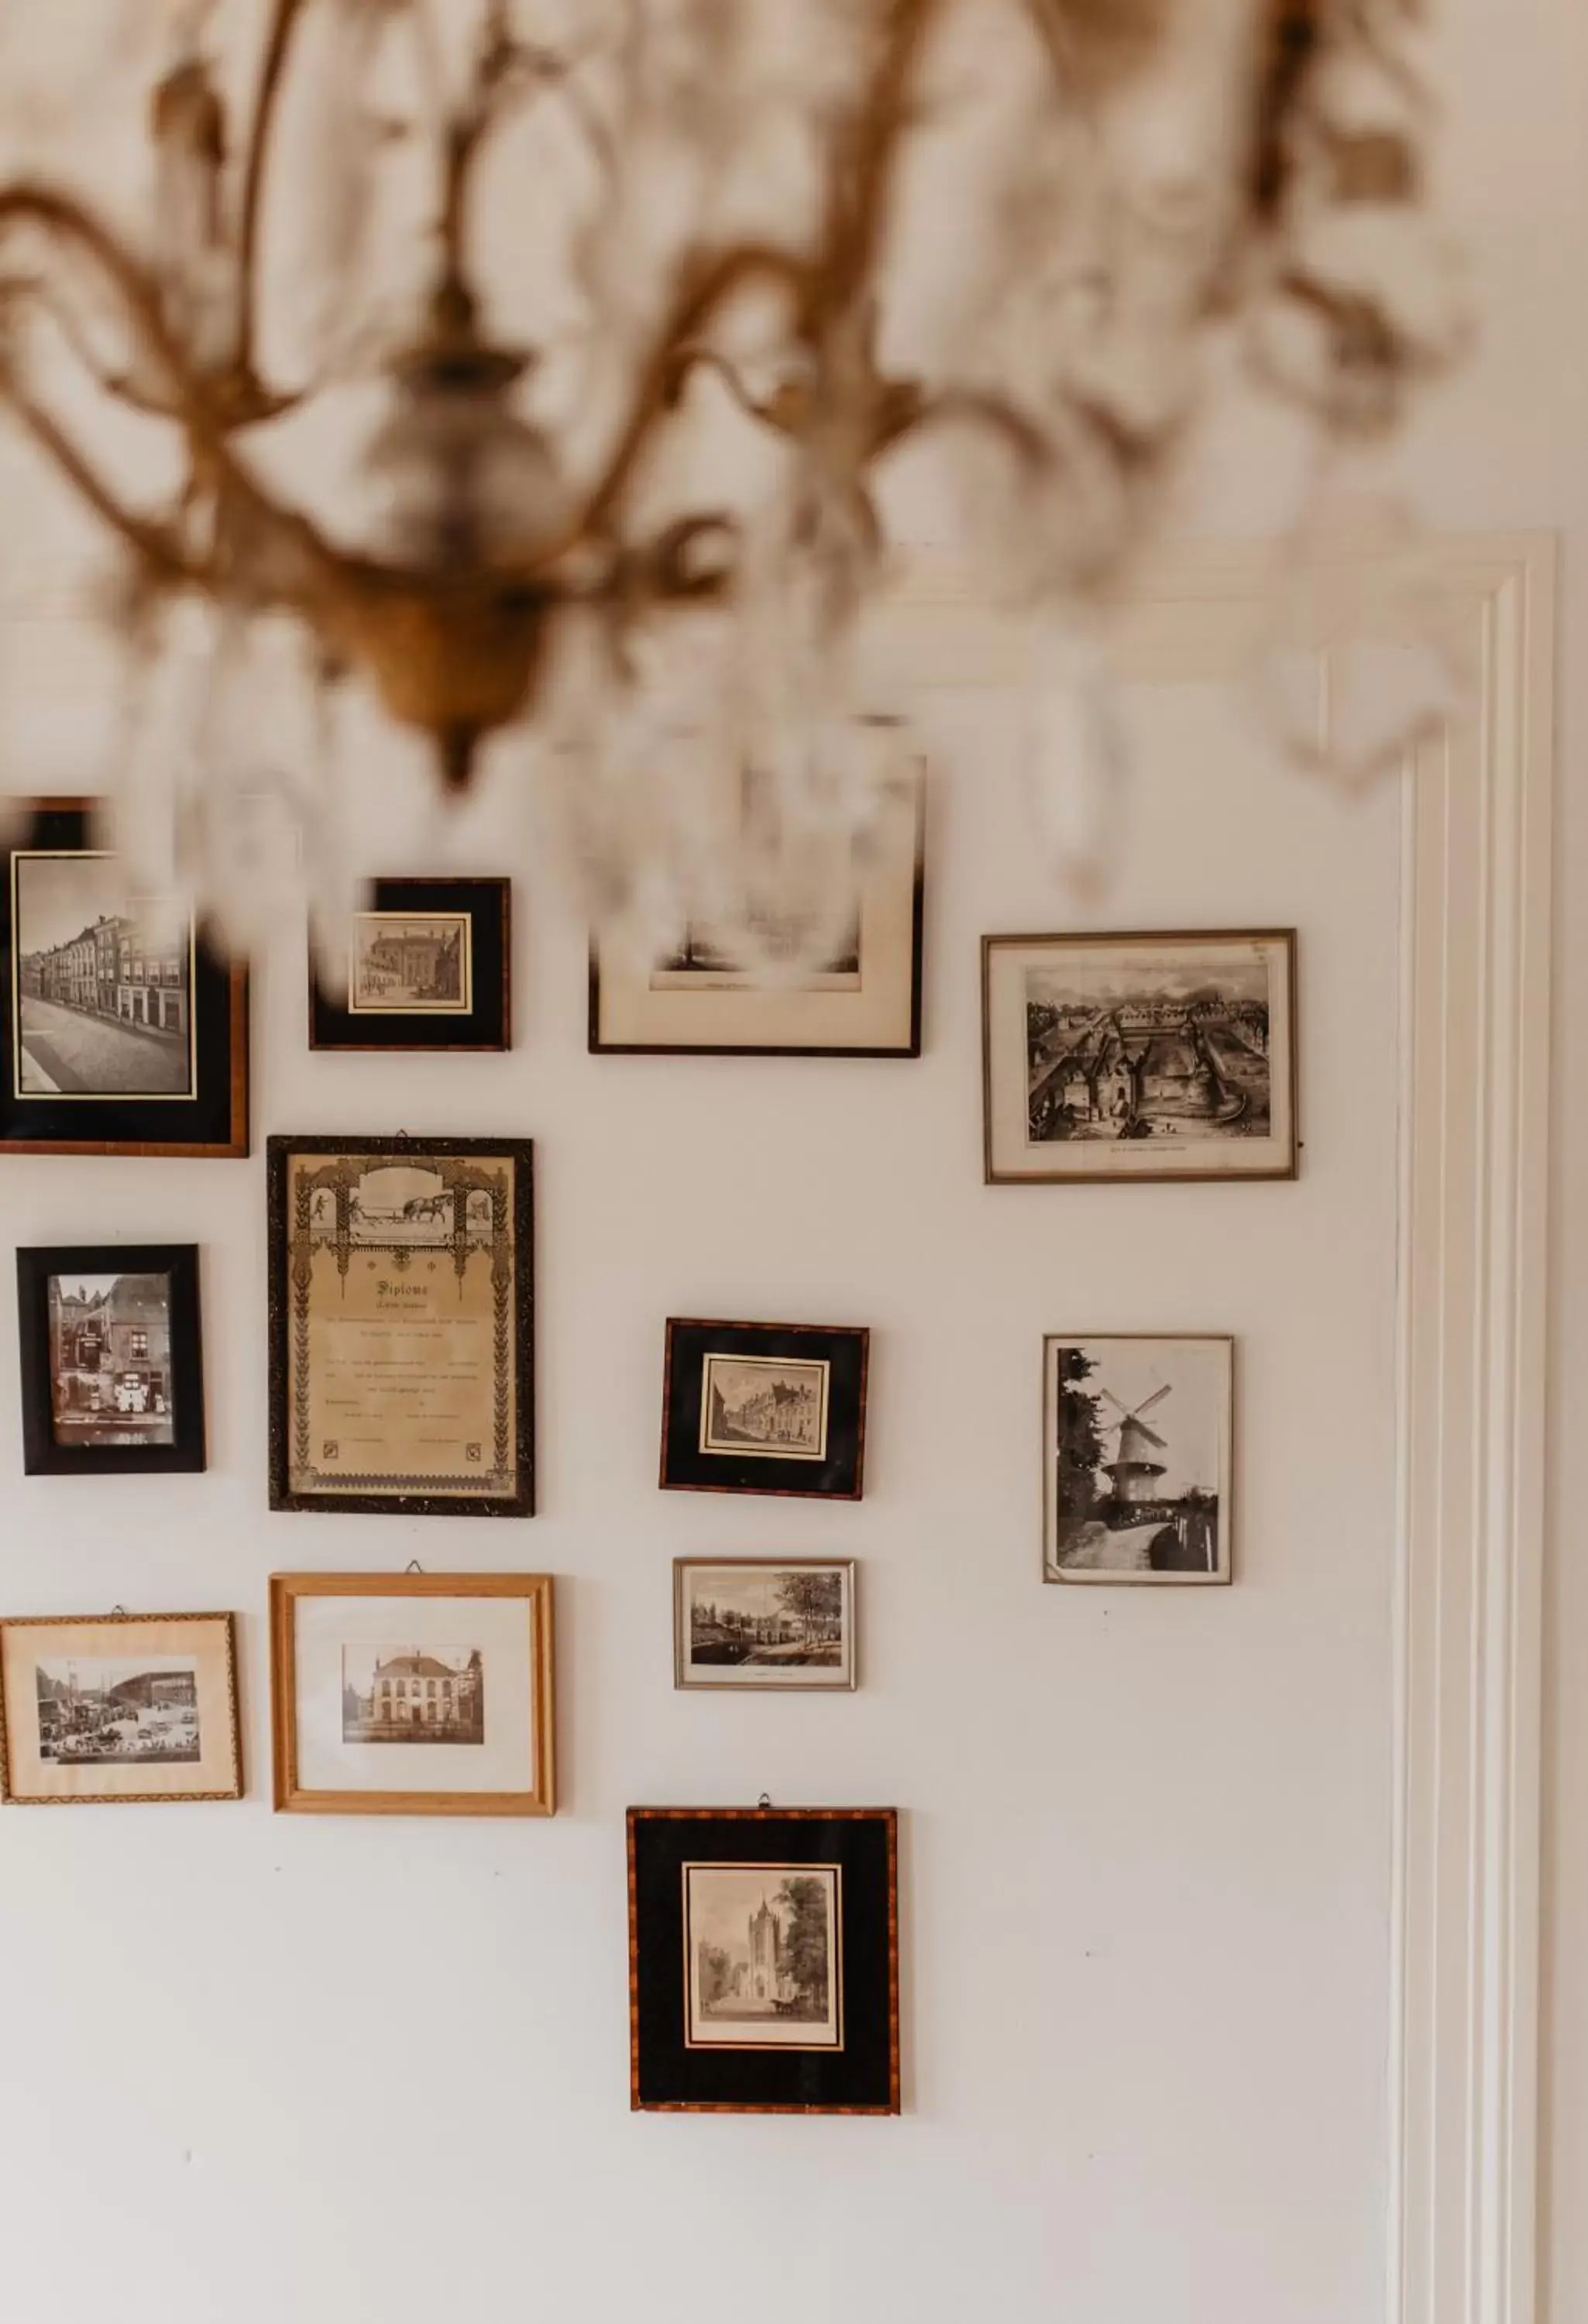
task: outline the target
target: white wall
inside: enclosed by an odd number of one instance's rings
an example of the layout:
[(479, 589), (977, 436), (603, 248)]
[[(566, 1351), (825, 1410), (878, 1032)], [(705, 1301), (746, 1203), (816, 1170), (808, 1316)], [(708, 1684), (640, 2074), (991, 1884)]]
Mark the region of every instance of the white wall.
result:
[[(21, 1480), (9, 1282), (0, 1309), (0, 1601), (7, 1611), (217, 1605), (243, 1611), (251, 1793), (241, 1807), (9, 1812), (0, 1819), (0, 1974), (10, 1997), (0, 2148), (7, 2324), (114, 2310), (128, 2324), (183, 2311), (254, 2324), (540, 2304), (594, 2317), (845, 2319), (896, 2301), (928, 2324), (979, 2314), (1328, 2324), (1372, 2312), (1382, 2278), (1397, 831), (1392, 800), (1358, 813), (1272, 774), (1210, 689), (1141, 703), (1142, 763), (1130, 867), (1108, 915), (1127, 925), (1295, 923), (1302, 928), (1306, 1174), (1297, 1186), (987, 1190), (980, 1184), (978, 933), (1061, 917), (1029, 856), (997, 700), (953, 696), (940, 710), (967, 779), (935, 802), (926, 1057), (900, 1065), (590, 1059), (577, 932), (528, 908), (519, 965), (522, 1046), (510, 1060), (341, 1060), (307, 1055), (297, 946), (272, 961), (259, 994), (257, 1130), (528, 1130), (539, 1139), (541, 1518), (522, 1526), (272, 1517), (264, 1509), (263, 1165), (13, 1160), (3, 1178), (6, 1240), (192, 1236), (203, 1242), (215, 1466), (206, 1478), (138, 1484)], [(763, 1789), (780, 1803), (896, 1802), (902, 1809), (906, 2116), (898, 2123), (634, 2117), (627, 2112), (623, 1809), (632, 1802), (750, 1802)], [(548, 1567), (559, 1575), (565, 1809), (549, 1826), (272, 1819), (267, 1803), (264, 1576), (291, 1566), (401, 1564)], [(1039, 1337), (1063, 1326), (1233, 1330), (1241, 1353), (1239, 1583), (1230, 1593), (1068, 1594), (1039, 1581)], [(661, 1321), (676, 1311), (864, 1321), (876, 1333), (868, 1498), (855, 1509), (656, 1492)], [(686, 1550), (853, 1550), (862, 1561), (863, 1687), (853, 1698), (680, 1698), (670, 1689), (669, 1558)]]
[[(259, 1164), (5, 1163), (5, 1241), (192, 1235), (205, 1246), (215, 1468), (206, 1479), (113, 1488), (21, 1480), (10, 1279), (0, 1280), (0, 1610), (233, 1604), (244, 1613), (252, 1795), (243, 1807), (0, 1816), (6, 2322), (223, 2314), (241, 2324), (562, 2301), (572, 2314), (850, 2319), (874, 2302), (1088, 2324), (1349, 2324), (1380, 2312), (1387, 1944), (1390, 1252), (1393, 1234), (1393, 812), (1346, 812), (1247, 752), (1207, 700), (1144, 710), (1136, 845), (1105, 918), (1296, 921), (1303, 929), (1306, 1174), (1260, 1189), (984, 1190), (979, 1184), (975, 936), (1064, 915), (1025, 850), (994, 705), (947, 706), (966, 780), (940, 804), (928, 932), (928, 1056), (919, 1065), (728, 1064), (588, 1059), (577, 933), (527, 910), (511, 1059), (420, 1065), (309, 1058), (295, 945), (265, 978), (256, 1051), (256, 1129), (524, 1130), (540, 1139), (540, 1410), (545, 1515), (525, 1528), (272, 1517), (263, 1510), (263, 1171)], [(1548, 2324), (1588, 2314), (1588, 1579), (1570, 1518), (1588, 1492), (1588, 816), (1574, 779), (1588, 618), (1588, 15), (1556, 0), (1443, 0), (1434, 62), (1448, 104), (1448, 201), (1469, 235), (1486, 337), (1466, 376), (1429, 417), (1409, 464), (1440, 522), (1564, 531), (1549, 1859), (1546, 1868), (1546, 2304)], [(906, 2118), (896, 2124), (630, 2118), (626, 2112), (621, 1811), (631, 1800), (895, 1800), (905, 1811)], [(547, 1828), (270, 1819), (263, 1580), (291, 1565), (500, 1563), (560, 1575), (565, 1812)], [(1076, 1599), (1036, 1582), (1037, 1341), (1057, 1324), (1231, 1328), (1242, 1337), (1241, 1573), (1232, 1593)], [(878, 1337), (868, 1499), (857, 1510), (660, 1499), (653, 1485), (661, 1320), (670, 1311), (803, 1314), (871, 1323)], [(863, 1686), (855, 1698), (676, 1699), (669, 1687), (669, 1559), (695, 1548), (853, 1550), (863, 1560)], [(1252, 484), (1237, 434), (1220, 520)], [(38, 780), (14, 733), (0, 788)]]

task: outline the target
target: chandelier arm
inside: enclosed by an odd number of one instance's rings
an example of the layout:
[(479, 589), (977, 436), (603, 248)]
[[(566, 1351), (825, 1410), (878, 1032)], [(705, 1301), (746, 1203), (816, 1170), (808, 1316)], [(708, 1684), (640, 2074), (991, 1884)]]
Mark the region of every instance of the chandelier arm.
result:
[(679, 296), (644, 365), (629, 419), (603, 474), (570, 531), (537, 565), (556, 561), (573, 545), (602, 531), (620, 503), (654, 428), (670, 413), (680, 352), (696, 340), (729, 298), (756, 278), (780, 284), (793, 293), (803, 318), (809, 311), (816, 293), (817, 273), (811, 263), (791, 251), (771, 244), (746, 244), (728, 248), (705, 263), (698, 258), (682, 270), (688, 286)]
[[(171, 381), (175, 407), (169, 417), (186, 435), (193, 465), (229, 504), (283, 546), (290, 539), (294, 553), (313, 574), (316, 592), (328, 589), (342, 561), (307, 517), (278, 506), (232, 454), (227, 442), (229, 418), (204, 380), (196, 376), (165, 320), (157, 288), (143, 265), (98, 217), (74, 200), (41, 185), (15, 181), (0, 187), (0, 237), (12, 224), (33, 224), (78, 244), (93, 258), (114, 286), (160, 368)], [(282, 591), (284, 602), (299, 603), (313, 591)]]
[[(909, 88), (943, 0), (889, 0), (891, 20), (880, 60), (848, 138), (851, 161), (849, 198), (836, 199), (819, 270), (823, 307), (832, 313), (854, 304), (874, 269), (887, 218), (889, 195), (898, 146), (910, 122)], [(835, 171), (835, 183), (841, 186), (845, 172)]]
[(66, 300), (52, 296), (46, 283), (37, 280), (27, 286), (37, 297), (74, 357), (102, 392), (127, 405), (142, 416), (170, 420), (174, 416), (171, 407), (157, 401), (136, 385), (128, 374), (107, 372)]
[(236, 362), (243, 377), (252, 380), (256, 337), (258, 253), (263, 190), (278, 102), (284, 79), (293, 34), (303, 13), (306, 0), (275, 0), (263, 60), (245, 165), (238, 219), (238, 270), (236, 291)]
[(1048, 442), (1039, 427), (1006, 400), (989, 392), (971, 389), (953, 389), (913, 399), (880, 429), (873, 456), (880, 456), (919, 431), (946, 425), (965, 424), (983, 428), (1002, 437), (1030, 471), (1045, 468), (1051, 456)]
[(751, 393), (736, 366), (719, 350), (706, 345), (687, 345), (676, 349), (668, 392), (669, 402), (676, 402), (692, 372), (705, 368), (717, 377), (739, 409), (753, 420), (788, 437), (798, 431), (797, 401), (803, 407), (804, 391), (785, 385), (762, 400)]
[(215, 579), (211, 565), (190, 557), (170, 527), (135, 515), (88, 463), (73, 438), (28, 394), (9, 369), (0, 364), (0, 398), (79, 494), (147, 567), (171, 585), (206, 586)]

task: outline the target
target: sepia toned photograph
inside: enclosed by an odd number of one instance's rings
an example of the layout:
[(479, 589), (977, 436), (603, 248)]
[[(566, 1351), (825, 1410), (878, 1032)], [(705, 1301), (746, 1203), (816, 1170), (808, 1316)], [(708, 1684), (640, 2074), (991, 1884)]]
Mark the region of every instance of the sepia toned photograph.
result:
[(636, 2110), (897, 2116), (900, 2107), (899, 1971), (898, 1813), (890, 1808), (633, 1807), (628, 1811), (630, 2102)]
[(708, 1452), (822, 1462), (826, 1452), (829, 1366), (826, 1361), (786, 1362), (775, 1359), (707, 1353), (704, 1365), (700, 1450)]
[(198, 1252), (194, 1246), (109, 1246), (23, 1248), (16, 1253), (25, 1466), (28, 1474), (174, 1472), (201, 1471), (207, 1462)]
[(473, 1006), (472, 921), (467, 912), (413, 915), (370, 910), (355, 916), (348, 976), (348, 1010), (352, 1015), (469, 1014)]
[(1233, 1343), (1229, 1338), (1140, 1337), (1049, 1338), (1045, 1342), (1046, 1389), (1045, 1579), (1058, 1582), (1220, 1583), (1230, 1581)]
[(109, 853), (16, 851), (12, 857), (11, 929), (15, 1022), (13, 1045), (14, 1095), (18, 1098), (190, 1098), (195, 1088), (193, 936), (190, 922), (157, 900), (131, 895), (120, 861)]
[(985, 952), (988, 1167), (992, 1178), (1288, 1176), (1294, 1171), (1293, 941), (1288, 936), (988, 938)]
[(99, 1617), (16, 1618), (0, 1621), (0, 1777), (7, 1804), (98, 1803), (236, 1799), (243, 1794), (241, 1737), (237, 1702), (235, 1625), (230, 1614), (128, 1615), (118, 1611)]
[(171, 1281), (168, 1275), (54, 1275), (49, 1277), (49, 1320), (52, 1427), (59, 1445), (171, 1444), (176, 1442), (171, 1360)]
[(40, 1659), (35, 1669), (40, 1757), (46, 1763), (131, 1766), (160, 1761), (198, 1763), (202, 1756), (196, 1658), (190, 1655), (171, 1655), (126, 1660), (93, 1656)]
[(688, 2046), (833, 2050), (843, 2046), (840, 1981), (840, 1868), (837, 1865), (722, 1864), (688, 1863), (684, 1866)]
[(483, 1746), (485, 1738), (485, 1658), (479, 1646), (343, 1646), (342, 1733), (346, 1743), (384, 1745), (445, 1744)]
[(662, 1489), (857, 1499), (863, 1495), (869, 1333), (863, 1328), (672, 1318), (666, 1326), (660, 1479)]
[(854, 1568), (852, 1562), (764, 1559), (700, 1561), (675, 1561), (675, 1681), (679, 1687), (727, 1687), (770, 1690), (848, 1689), (854, 1687)]
[(218, 949), (215, 927), (195, 923), (182, 907), (134, 885), (117, 854), (101, 842), (111, 820), (103, 801), (53, 796), (14, 804), (11, 844), (0, 843), (0, 1153), (231, 1158), (248, 1153), (248, 977)]

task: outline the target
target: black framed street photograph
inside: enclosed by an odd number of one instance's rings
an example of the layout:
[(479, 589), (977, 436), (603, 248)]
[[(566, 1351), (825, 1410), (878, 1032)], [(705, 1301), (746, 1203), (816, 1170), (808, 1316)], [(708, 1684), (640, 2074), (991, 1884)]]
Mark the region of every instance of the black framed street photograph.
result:
[(856, 1686), (855, 1572), (854, 1561), (741, 1557), (674, 1560), (675, 1684), (681, 1689), (849, 1691)]
[(896, 1812), (893, 1809), (631, 1809), (628, 1815), (632, 2106), (635, 2110), (894, 2114), (900, 2111)]
[(1044, 1580), (1068, 1584), (1222, 1584), (1232, 1580), (1234, 1350), (1229, 1336), (1060, 1335), (1044, 1342)]
[(24, 1469), (34, 1476), (199, 1472), (207, 1462), (198, 1249), (189, 1245), (111, 1245), (21, 1248), (16, 1253)]
[(374, 882), (368, 906), (354, 914), (347, 956), (334, 974), (310, 956), (310, 1046), (316, 1049), (352, 1052), (502, 1051), (512, 1046), (511, 882), (503, 878), (443, 880), (392, 879)]
[(669, 1319), (667, 1325), (660, 1482), (663, 1489), (859, 1499), (863, 1493), (869, 1334), (866, 1329)]
[(0, 1621), (0, 1779), (7, 1804), (140, 1803), (238, 1800), (244, 1790), (234, 1618), (228, 1613), (135, 1615), (119, 1611), (99, 1617), (13, 1618)]
[(274, 1137), (267, 1142), (270, 1342), (270, 1499), (273, 1509), (526, 1517), (533, 1512), (533, 1328), (532, 1145), (523, 1139)]
[(835, 879), (854, 893), (854, 912), (821, 956), (802, 959), (799, 915), (752, 908), (746, 927), (736, 931), (697, 921), (684, 927), (671, 949), (650, 964), (636, 963), (614, 938), (597, 938), (591, 952), (588, 1046), (594, 1053), (916, 1057), (921, 1053), (925, 773), (914, 761), (900, 773), (897, 798), (861, 862), (841, 863), (818, 888), (831, 894)]
[(983, 938), (984, 1173), (989, 1183), (1294, 1178), (1297, 1171), (1296, 932), (1282, 930), (1111, 935), (997, 936)]
[(100, 809), (91, 799), (34, 801), (23, 836), (0, 857), (0, 1152), (115, 1154), (232, 1158), (247, 1153), (247, 977), (223, 959), (184, 910), (169, 899), (136, 892), (115, 853), (98, 844)]

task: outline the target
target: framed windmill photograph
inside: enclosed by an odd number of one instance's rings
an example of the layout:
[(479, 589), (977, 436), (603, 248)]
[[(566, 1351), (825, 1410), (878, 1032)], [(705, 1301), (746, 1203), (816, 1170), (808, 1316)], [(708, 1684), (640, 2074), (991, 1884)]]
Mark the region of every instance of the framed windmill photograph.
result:
[(1223, 1584), (1232, 1580), (1232, 1484), (1233, 1456), (1233, 1342), (1230, 1337), (1052, 1336), (1044, 1342), (1044, 1580), (1059, 1583)]

